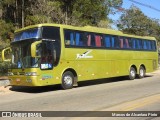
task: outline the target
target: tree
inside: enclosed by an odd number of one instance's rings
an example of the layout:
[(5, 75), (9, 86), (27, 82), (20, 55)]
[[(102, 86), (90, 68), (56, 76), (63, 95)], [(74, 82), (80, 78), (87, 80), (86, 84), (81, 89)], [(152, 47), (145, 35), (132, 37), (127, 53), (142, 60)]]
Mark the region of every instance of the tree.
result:
[(0, 32), (0, 39), (2, 42), (8, 39), (12, 39), (13, 33), (14, 30), (25, 26), (37, 24), (42, 23), (52, 23), (65, 24), (81, 26), (89, 25), (103, 27), (109, 27), (110, 21), (108, 17), (109, 14), (113, 13), (116, 8), (122, 5), (122, 0), (34, 0), (36, 1), (30, 0), (0, 0), (0, 27), (3, 28)]
[(133, 34), (137, 35), (146, 36), (153, 36), (157, 38), (157, 40), (160, 40), (160, 22), (157, 20), (151, 19), (149, 18), (145, 15), (144, 14), (140, 9), (135, 6), (131, 6), (130, 9), (126, 10), (126, 12), (125, 13), (121, 15), (119, 23), (118, 22), (117, 27), (125, 33)]
[[(89, 25), (98, 26), (99, 22), (105, 21), (106, 25), (107, 24), (109, 20), (107, 16), (108, 16), (109, 13), (114, 10), (115, 7), (123, 5), (122, 4), (122, 0), (84, 0), (77, 0), (73, 2), (73, 0), (70, 0), (72, 1), (66, 3), (66, 2), (62, 5), (64, 11), (67, 11), (66, 16), (67, 14), (67, 19), (71, 20), (66, 22), (69, 24), (80, 25), (80, 26)], [(64, 7), (64, 6), (68, 6), (69, 7)]]
[(102, 20), (106, 19), (107, 15), (106, 14), (106, 8), (104, 2), (104, 0), (103, 1), (103, 2), (99, 0), (78, 0), (78, 2), (77, 0), (73, 6), (72, 15), (73, 17), (74, 15), (75, 19), (77, 19), (79, 21), (80, 25), (97, 25), (100, 20)]
[(7, 23), (3, 20), (0, 20), (0, 28), (4, 28), (0, 30), (0, 48), (7, 46), (9, 46), (10, 41), (14, 38), (13, 37), (14, 28), (12, 23)]
[(1, 0), (0, 3), (0, 7), (1, 11), (0, 18), (6, 22), (6, 23), (10, 22), (8, 23), (12, 23), (19, 28), (21, 25), (22, 27), (22, 19), (21, 21), (22, 15), (22, 6), (21, 4), (22, 0)]
[(28, 6), (28, 10), (25, 12), (29, 13), (26, 15), (25, 24), (25, 26), (30, 25), (41, 23), (62, 23), (62, 19), (64, 18), (63, 15), (62, 10), (61, 12), (60, 5), (61, 5), (60, 2), (53, 0), (55, 1), (51, 0), (36, 0), (38, 1), (34, 1), (30, 2), (30, 6)]
[(13, 23), (16, 28), (20, 28), (29, 25), (40, 23), (57, 23), (75, 25), (81, 25), (79, 26), (88, 25), (92, 25), (97, 26), (101, 20), (102, 21), (108, 23), (108, 21), (110, 21), (107, 16), (118, 6), (122, 6), (122, 0), (71, 0), (38, 0), (34, 1), (30, 0), (1, 0), (0, 3), (0, 16), (4, 21)]
[(126, 32), (139, 35), (147, 35), (149, 31), (148, 30), (149, 26), (148, 23), (150, 22), (150, 18), (149, 20), (148, 17), (143, 14), (142, 11), (140, 11), (137, 7), (133, 6), (131, 6), (131, 8), (127, 10), (126, 11), (120, 18), (120, 23), (118, 25), (119, 29), (124, 30), (122, 31)]

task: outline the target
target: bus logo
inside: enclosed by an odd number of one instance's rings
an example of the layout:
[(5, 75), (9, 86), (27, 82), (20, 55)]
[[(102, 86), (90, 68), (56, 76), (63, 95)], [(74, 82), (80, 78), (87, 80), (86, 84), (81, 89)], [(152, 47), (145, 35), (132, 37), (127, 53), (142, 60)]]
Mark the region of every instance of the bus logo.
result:
[(93, 51), (91, 50), (87, 51), (85, 53), (81, 54), (77, 54), (77, 58), (76, 59), (89, 58), (93, 58), (93, 56), (91, 56), (87, 55)]

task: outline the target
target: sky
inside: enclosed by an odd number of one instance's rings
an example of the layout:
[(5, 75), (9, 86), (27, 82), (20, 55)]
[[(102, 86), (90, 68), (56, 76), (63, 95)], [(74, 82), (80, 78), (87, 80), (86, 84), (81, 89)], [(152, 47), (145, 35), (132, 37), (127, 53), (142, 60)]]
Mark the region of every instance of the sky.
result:
[[(150, 18), (153, 18), (160, 19), (160, 4), (160, 0), (133, 0), (139, 2), (148, 6), (154, 7), (155, 8), (159, 10), (159, 11), (157, 11), (145, 6), (137, 4), (129, 0), (123, 0), (122, 8), (128, 9), (132, 6), (130, 5), (134, 5), (138, 7), (144, 14)], [(115, 14), (117, 15), (110, 15), (110, 18), (114, 20), (118, 20), (121, 14), (119, 13)]]
[(155, 18), (160, 19), (160, 0), (133, 0), (147, 5), (148, 5), (155, 8), (159, 10), (159, 11), (154, 10), (148, 7), (143, 6), (132, 2), (129, 0), (123, 0), (123, 4), (122, 7), (127, 9), (130, 8), (131, 5), (133, 4), (139, 8), (140, 8), (142, 12), (146, 15), (151, 18)]

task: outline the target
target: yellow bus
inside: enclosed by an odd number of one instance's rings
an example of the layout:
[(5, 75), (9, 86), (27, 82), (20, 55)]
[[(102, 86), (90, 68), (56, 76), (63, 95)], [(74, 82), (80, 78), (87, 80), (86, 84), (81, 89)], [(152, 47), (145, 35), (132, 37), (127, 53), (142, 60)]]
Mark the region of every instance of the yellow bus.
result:
[[(78, 85), (79, 81), (91, 80), (95, 80), (103, 78), (115, 77), (122, 76), (128, 76), (128, 78), (132, 80), (136, 77), (143, 78), (146, 72), (152, 72), (158, 68), (158, 53), (157, 49), (156, 40), (154, 37), (148, 37), (131, 35), (125, 34), (120, 31), (118, 31), (107, 29), (88, 26), (82, 27), (78, 27), (66, 25), (56, 24), (37, 24), (39, 25), (30, 26), (23, 28), (19, 30), (15, 31), (15, 36), (10, 48), (7, 48), (12, 50), (11, 68), (9, 70), (8, 75), (11, 85), (16, 86), (45, 86), (57, 84), (61, 84), (63, 89), (71, 89), (74, 85)], [(5, 48), (2, 52), (2, 59), (5, 60)]]

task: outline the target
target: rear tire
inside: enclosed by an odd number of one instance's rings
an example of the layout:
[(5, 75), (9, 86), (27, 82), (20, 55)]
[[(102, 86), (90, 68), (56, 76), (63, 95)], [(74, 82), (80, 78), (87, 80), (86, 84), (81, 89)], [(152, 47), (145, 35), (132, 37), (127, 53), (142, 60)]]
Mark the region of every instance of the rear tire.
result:
[(73, 88), (74, 78), (74, 76), (72, 72), (68, 71), (67, 71), (63, 74), (62, 79), (62, 84), (61, 85), (64, 90)]
[(136, 71), (134, 67), (131, 67), (130, 69), (128, 78), (131, 80), (134, 80), (136, 76)]
[(144, 78), (146, 70), (145, 72), (145, 70), (143, 66), (140, 66), (138, 77), (138, 78), (142, 79), (140, 78)]

